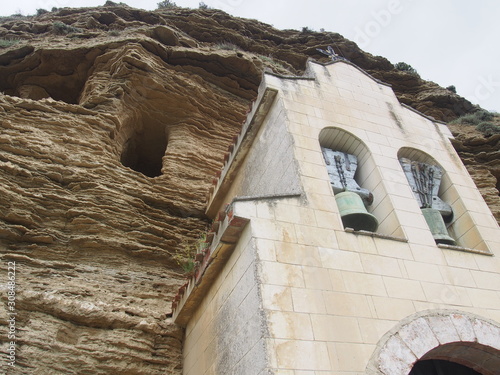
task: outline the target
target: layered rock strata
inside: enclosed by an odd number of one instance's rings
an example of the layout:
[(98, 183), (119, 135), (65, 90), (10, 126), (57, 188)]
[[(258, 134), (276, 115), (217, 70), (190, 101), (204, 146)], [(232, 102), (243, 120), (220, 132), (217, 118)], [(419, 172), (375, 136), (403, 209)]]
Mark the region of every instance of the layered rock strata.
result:
[[(496, 219), (500, 223), (500, 134), (496, 134), (491, 136), (486, 136), (479, 131), (473, 126), (465, 124), (448, 124), (455, 138), (452, 142), (461, 159)], [(500, 127), (500, 123), (498, 121), (496, 126)]]

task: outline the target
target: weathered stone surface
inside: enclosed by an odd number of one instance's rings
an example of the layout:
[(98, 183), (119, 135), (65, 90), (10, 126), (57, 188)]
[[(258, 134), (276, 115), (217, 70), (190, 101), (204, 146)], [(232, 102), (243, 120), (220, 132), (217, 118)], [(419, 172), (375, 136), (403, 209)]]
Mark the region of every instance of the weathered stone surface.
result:
[(441, 359), (461, 364), (476, 370), (482, 374), (495, 374), (500, 362), (497, 354), (499, 326), (492, 322), (468, 314), (443, 310), (431, 312), (422, 312), (419, 317), (407, 318), (406, 322), (391, 331), (381, 340), (379, 348), (374, 352), (368, 367), (368, 374), (408, 374), (416, 360)]
[(380, 351), (380, 369), (383, 374), (387, 375), (391, 374), (398, 375), (408, 374), (412, 365), (417, 359), (414, 354), (398, 336), (392, 336), (387, 342), (385, 347)]
[(431, 348), (437, 347), (440, 344), (432, 332), (427, 321), (423, 318), (419, 318), (409, 324), (401, 329), (399, 333), (400, 336), (408, 347), (410, 348), (417, 358), (420, 358)]
[[(8, 261), (16, 261), (17, 366), (11, 374), (180, 374), (182, 330), (170, 321), (170, 302), (185, 277), (172, 256), (206, 228), (205, 199), (214, 174), (222, 165), (224, 153), (241, 127), (250, 102), (255, 99), (263, 70), (269, 68), (280, 74), (302, 74), (308, 57), (328, 61), (316, 49), (332, 44), (347, 58), (379, 79), (392, 84), (401, 101), (437, 119), (451, 119), (472, 108), (469, 102), (431, 83), (397, 70), (386, 59), (369, 55), (338, 34), (280, 31), (256, 21), (234, 18), (218, 10), (173, 10), (150, 12), (114, 5), (84, 9), (64, 9), (34, 17), (0, 19), (0, 38), (20, 39), (19, 43), (0, 50), (0, 281), (2, 288), (0, 351), (5, 352), (6, 333), (5, 288)], [(499, 216), (500, 205), (493, 178), (485, 179), (480, 168), (497, 164), (498, 140), (458, 136), (456, 145), (482, 188), (492, 190), (485, 197)]]
[[(166, 23), (160, 15), (143, 12), (124, 21), (119, 14), (97, 10), (62, 11), (50, 17), (83, 29), (89, 19), (109, 22), (121, 19), (124, 27), (138, 29), (113, 38), (105, 31), (93, 39), (70, 39), (65, 36), (23, 34), (35, 48), (13, 47), (4, 53), (0, 73), (0, 86), (5, 94), (0, 95), (0, 248), (3, 284), (7, 273), (7, 261), (16, 261), (18, 351), (16, 373), (125, 373), (132, 374), (180, 373), (182, 330), (169, 320), (171, 299), (185, 277), (171, 256), (205, 229), (204, 202), (214, 172), (221, 166), (222, 156), (244, 119), (249, 101), (255, 96), (262, 69), (252, 59), (229, 51), (216, 51), (207, 47), (188, 51), (186, 46), (196, 46), (196, 42), (178, 30), (156, 25), (150, 28), (142, 18), (150, 16), (153, 24)], [(166, 48), (174, 44), (179, 49), (174, 53)], [(1, 323), (7, 325), (6, 314), (2, 314)]]
[(453, 144), (463, 162), (496, 219), (500, 224), (500, 134), (496, 134), (489, 137), (486, 137), (473, 126), (462, 124), (449, 124), (450, 129), (455, 137)]

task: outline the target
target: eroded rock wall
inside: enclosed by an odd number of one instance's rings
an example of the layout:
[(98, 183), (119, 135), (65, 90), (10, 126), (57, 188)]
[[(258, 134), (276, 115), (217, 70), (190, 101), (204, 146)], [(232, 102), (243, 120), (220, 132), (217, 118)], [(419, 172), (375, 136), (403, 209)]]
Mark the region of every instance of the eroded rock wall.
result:
[[(146, 12), (123, 6), (109, 6), (85, 9), (65, 9), (29, 18), (8, 18), (1, 21), (0, 37), (21, 39), (0, 53), (0, 279), (5, 283), (7, 261), (16, 261), (17, 363), (13, 374), (181, 374), (182, 331), (170, 321), (170, 302), (185, 276), (173, 256), (197, 238), (210, 222), (204, 215), (205, 198), (215, 172), (221, 167), (225, 151), (242, 125), (266, 67), (282, 74), (302, 74), (308, 58), (326, 59), (315, 50), (334, 43), (344, 56), (384, 81), (391, 82), (403, 102), (439, 119), (451, 119), (471, 108), (467, 101), (434, 84), (394, 70), (386, 59), (365, 54), (353, 43), (336, 34), (281, 31), (256, 21), (233, 18), (220, 11), (176, 9), (162, 12)], [(1, 352), (5, 352), (7, 313), (3, 302), (0, 308)], [(465, 157), (474, 154), (474, 145), (464, 144)], [(489, 155), (499, 147), (485, 140)], [(489, 204), (498, 210), (498, 199), (492, 195)], [(489, 190), (493, 180), (481, 180)]]
[[(204, 213), (205, 197), (212, 179), (233, 136), (238, 132), (260, 80), (261, 66), (242, 54), (197, 47), (197, 42), (168, 26), (143, 27), (144, 22), (136, 20), (136, 30), (119, 38), (109, 36), (106, 32), (91, 41), (59, 35), (32, 35), (30, 50), (9, 49), (0, 67), (0, 83), (5, 94), (0, 95), (0, 244), (2, 283), (7, 273), (7, 261), (16, 261), (17, 362), (12, 374), (66, 374), (70, 373), (115, 374), (172, 374), (181, 372), (181, 354), (182, 330), (170, 322), (170, 301), (185, 276), (173, 256), (192, 241), (209, 225)], [(75, 14), (93, 20), (95, 11)], [(7, 325), (5, 309), (0, 319), (3, 326)], [(103, 13), (96, 19), (110, 18), (113, 13)], [(2, 342), (6, 342), (6, 330), (1, 329)]]
[[(455, 138), (452, 142), (460, 157), (481, 193), (497, 221), (500, 225), (500, 134), (496, 134), (491, 136), (486, 136), (479, 131), (473, 126), (465, 124), (448, 124)], [(500, 126), (498, 122), (496, 126)]]

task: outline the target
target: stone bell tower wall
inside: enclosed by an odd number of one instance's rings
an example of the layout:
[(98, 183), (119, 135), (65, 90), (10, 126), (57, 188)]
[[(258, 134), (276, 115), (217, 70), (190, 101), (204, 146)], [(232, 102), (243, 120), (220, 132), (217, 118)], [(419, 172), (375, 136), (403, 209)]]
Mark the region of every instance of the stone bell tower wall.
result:
[[(424, 313), (451, 316), (473, 315), (493, 326), (500, 321), (500, 296), (498, 288), (500, 240), (500, 229), (452, 147), (447, 127), (400, 104), (391, 89), (346, 61), (325, 65), (310, 63), (310, 79), (294, 79), (265, 75), (265, 87), (277, 92), (232, 185), (219, 201), (230, 204), (231, 215), (249, 220), (235, 249), (194, 314), (185, 317), (181, 306), (177, 314), (188, 321), (185, 348), (185, 374), (230, 374), (219, 365), (231, 357), (232, 366), (254, 363), (257, 370), (243, 373), (274, 373), (282, 375), (367, 373), (384, 374), (375, 353), (384, 352), (389, 330), (411, 351), (411, 337), (393, 332), (398, 327), (416, 326), (400, 323), (412, 316), (419, 318)], [(371, 211), (383, 225), (378, 232), (353, 231), (343, 226), (320, 147), (325, 140), (325, 129), (333, 129), (333, 136), (351, 135), (340, 141), (333, 139), (329, 142), (354, 153), (361, 150), (359, 184), (373, 191), (374, 201)], [(398, 160), (401, 153), (405, 156), (432, 157), (444, 170), (440, 197), (452, 206), (455, 215), (450, 225), (450, 234), (456, 239), (457, 245), (437, 245)], [(293, 160), (298, 179), (289, 184), (291, 195), (272, 194), (271, 186), (279, 186), (280, 181), (272, 180), (255, 197), (249, 187), (264, 174), (249, 166), (268, 149), (272, 129), (279, 129), (286, 150), (268, 154), (274, 157), (285, 154), (284, 160)], [(429, 319), (429, 332), (450, 329), (446, 324), (453, 319)], [(426, 354), (413, 352), (404, 369)], [(446, 351), (430, 347), (426, 349), (441, 354)], [(438, 331), (432, 340), (439, 346)], [(256, 320), (247, 320), (249, 313)], [(477, 331), (475, 338), (485, 334)]]

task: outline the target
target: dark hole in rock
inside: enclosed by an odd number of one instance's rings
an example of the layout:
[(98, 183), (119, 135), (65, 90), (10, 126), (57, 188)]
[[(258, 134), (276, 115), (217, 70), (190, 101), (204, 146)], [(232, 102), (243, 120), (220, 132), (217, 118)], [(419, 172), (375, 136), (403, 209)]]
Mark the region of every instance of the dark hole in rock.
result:
[(111, 13), (103, 13), (96, 17), (99, 22), (106, 25), (109, 25), (115, 22), (118, 18), (115, 14)]
[(128, 167), (149, 177), (156, 177), (161, 175), (162, 163), (162, 159), (165, 154), (167, 146), (167, 136), (165, 127), (158, 124), (145, 123), (141, 129), (132, 134), (125, 144), (121, 156), (121, 162), (124, 166)]
[(52, 97), (51, 98), (71, 104), (78, 104), (80, 95), (88, 78), (89, 72), (97, 56), (101, 54), (101, 50), (97, 48), (92, 50), (82, 48), (68, 51), (62, 50), (26, 50), (12, 51), (5, 55), (0, 56), (0, 90), (5, 94), (35, 100)]

